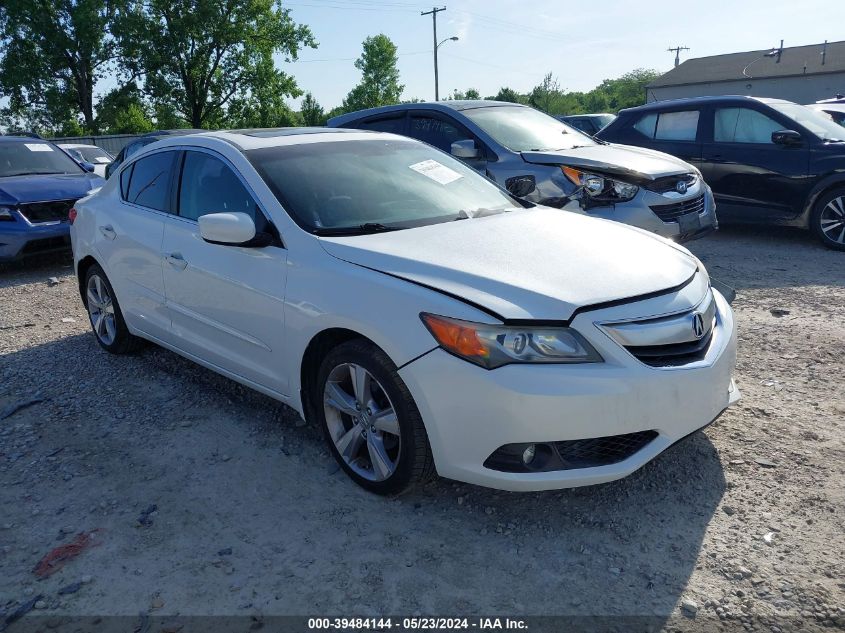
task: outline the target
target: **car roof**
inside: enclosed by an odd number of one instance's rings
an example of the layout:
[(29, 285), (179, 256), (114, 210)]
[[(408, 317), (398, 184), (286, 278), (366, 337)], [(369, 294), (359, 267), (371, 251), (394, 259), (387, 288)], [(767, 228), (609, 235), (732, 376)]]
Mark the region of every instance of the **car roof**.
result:
[(831, 102), (827, 103), (819, 103), (809, 104), (806, 106), (815, 110), (830, 111), (841, 112), (845, 112), (845, 103), (838, 103)]
[(610, 113), (585, 113), (583, 114), (565, 115), (560, 118), (566, 119), (585, 118), (589, 118), (607, 116), (616, 116)]
[(392, 139), (407, 142), (417, 142), (402, 136), (379, 132), (346, 129), (310, 127), (300, 128), (266, 128), (207, 131), (183, 137), (173, 135), (165, 136), (155, 142), (155, 146), (149, 145), (143, 150), (183, 145), (210, 146), (216, 142), (223, 141), (243, 151), (268, 147), (289, 146), (338, 141)]
[(481, 108), (510, 106), (515, 107), (529, 107), (517, 103), (488, 100), (449, 100), (447, 101), (403, 103), (361, 110), (337, 116), (330, 119), (327, 124), (330, 127), (340, 127), (349, 122), (386, 113), (397, 112), (403, 112), (416, 109), (425, 109), (447, 113), (451, 111), (462, 111)]
[(161, 136), (173, 135), (192, 134), (206, 132), (207, 130), (190, 128), (184, 129), (169, 129), (157, 130), (145, 133), (140, 137)]
[(4, 136), (0, 136), (0, 142), (9, 142), (7, 143), (22, 142), (28, 143), (39, 142), (53, 144), (52, 142), (47, 140), (40, 137), (18, 136)]
[(754, 101), (766, 104), (781, 103), (793, 103), (789, 101), (778, 99), (755, 97), (740, 95), (724, 95), (720, 96), (712, 96), (694, 97), (675, 99), (656, 101), (639, 106), (622, 110), (620, 113), (657, 111), (665, 109), (673, 109), (678, 107), (691, 106), (698, 106), (707, 104), (722, 103), (730, 103), (739, 104)]

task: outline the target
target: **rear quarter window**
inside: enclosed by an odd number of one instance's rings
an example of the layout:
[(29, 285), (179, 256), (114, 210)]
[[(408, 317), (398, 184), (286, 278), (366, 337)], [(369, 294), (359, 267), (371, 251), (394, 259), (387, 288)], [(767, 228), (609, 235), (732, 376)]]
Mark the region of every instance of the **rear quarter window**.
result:
[(404, 134), (404, 115), (398, 117), (394, 116), (386, 118), (369, 119), (362, 122), (357, 122), (350, 126), (358, 129), (400, 134)]
[(661, 141), (696, 141), (698, 123), (700, 114), (698, 110), (689, 111), (677, 111), (645, 114), (638, 119), (632, 127), (642, 136), (648, 139)]

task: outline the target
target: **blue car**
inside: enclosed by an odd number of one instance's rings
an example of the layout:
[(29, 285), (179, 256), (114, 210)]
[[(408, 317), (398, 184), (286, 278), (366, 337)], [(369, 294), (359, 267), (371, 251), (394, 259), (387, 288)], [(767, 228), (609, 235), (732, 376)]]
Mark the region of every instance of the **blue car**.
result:
[(68, 212), (76, 201), (106, 182), (93, 173), (94, 165), (79, 166), (64, 150), (49, 142), (35, 138), (0, 136), (0, 262), (12, 261), (29, 255), (69, 249)]

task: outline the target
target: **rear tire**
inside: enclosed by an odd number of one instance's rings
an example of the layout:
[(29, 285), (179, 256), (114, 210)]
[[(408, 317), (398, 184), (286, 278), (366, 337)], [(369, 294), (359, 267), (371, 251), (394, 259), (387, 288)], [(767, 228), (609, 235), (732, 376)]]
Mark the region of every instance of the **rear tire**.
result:
[(396, 494), (430, 479), (435, 473), (433, 458), (422, 418), (407, 387), (399, 376), (396, 366), (384, 352), (369, 341), (357, 339), (338, 345), (328, 353), (321, 363), (311, 397), (317, 419), (332, 455), (350, 478), (365, 489), (380, 495)]
[(845, 250), (845, 188), (839, 188), (823, 194), (817, 201), (810, 219), (810, 228), (819, 238), (826, 247), (838, 250)]
[(83, 301), (88, 312), (92, 329), (100, 346), (107, 351), (114, 354), (127, 354), (138, 351), (143, 341), (130, 333), (127, 327), (113, 289), (102, 268), (97, 264), (92, 264), (86, 273), (85, 277)]

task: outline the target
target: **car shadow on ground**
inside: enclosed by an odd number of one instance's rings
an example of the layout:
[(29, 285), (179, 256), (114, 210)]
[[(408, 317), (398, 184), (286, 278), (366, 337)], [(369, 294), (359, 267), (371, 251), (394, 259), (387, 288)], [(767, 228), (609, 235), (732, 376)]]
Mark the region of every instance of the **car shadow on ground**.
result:
[(718, 231), (704, 238), (683, 244), (703, 261), (711, 276), (738, 289), (795, 287), (817, 285), (821, 283), (845, 286), (845, 252), (828, 249), (809, 231), (796, 228), (734, 224), (722, 225)]
[[(303, 424), (293, 410), (153, 345), (135, 356), (117, 357), (101, 351), (90, 334), (80, 333), (4, 356), (0, 405), (20, 400), (37, 391), (47, 400), (17, 413), (3, 424), (13, 429), (5, 440), (19, 454), (0, 471), (0, 484), (20, 503), (7, 522), (16, 523), (17, 549), (36, 552), (52, 547), (57, 530), (67, 523), (106, 529), (107, 543), (89, 553), (85, 568), (101, 580), (97, 595), (78, 597), (67, 611), (90, 615), (117, 608), (132, 614), (145, 607), (154, 588), (182, 613), (241, 613), (238, 583), (252, 590), (252, 602), (266, 614), (307, 613), (464, 615), (469, 614), (641, 616), (654, 628), (661, 628), (675, 610), (696, 564), (704, 535), (727, 486), (718, 454), (705, 433), (694, 434), (627, 478), (600, 486), (541, 493), (506, 493), (440, 479), (398, 498), (379, 498), (358, 488), (334, 465), (317, 430)], [(12, 595), (39, 557), (10, 561), (0, 592)], [(156, 519), (146, 526), (134, 525), (130, 518), (151, 504), (157, 504)], [(20, 424), (35, 429), (28, 442), (15, 435)], [(215, 552), (231, 546), (237, 554), (221, 563)], [(39, 591), (49, 592), (70, 579), (58, 577), (54, 587), (42, 582)], [(42, 511), (32, 515), (33, 498)], [(143, 570), (140, 579), (126, 570)]]

